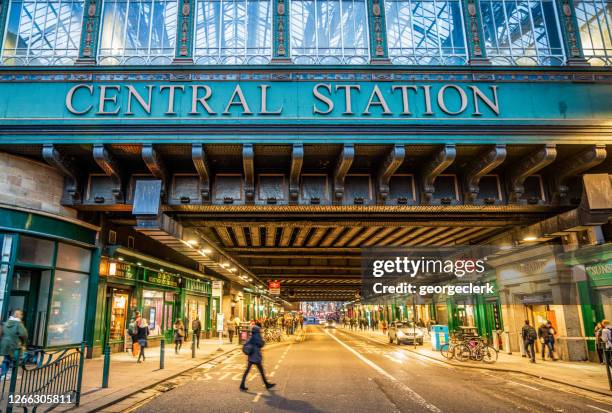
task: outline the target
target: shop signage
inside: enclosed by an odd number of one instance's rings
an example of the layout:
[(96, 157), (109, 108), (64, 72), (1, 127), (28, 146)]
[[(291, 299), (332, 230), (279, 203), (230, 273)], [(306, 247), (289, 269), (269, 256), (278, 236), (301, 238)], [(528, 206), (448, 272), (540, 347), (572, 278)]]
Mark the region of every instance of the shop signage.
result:
[[(72, 86), (66, 93), (65, 106), (70, 114), (78, 116), (90, 115), (99, 116), (133, 116), (137, 113), (147, 116), (163, 111), (164, 116), (230, 116), (261, 115), (282, 117), (285, 113), (285, 97), (290, 96), (285, 85), (258, 83), (248, 84), (230, 83), (230, 87), (220, 87), (218, 83), (202, 84), (129, 84), (114, 83), (101, 84), (82, 83)], [(381, 83), (322, 83), (309, 83), (307, 93), (295, 95), (300, 97), (299, 105), (310, 109), (312, 116), (328, 116), (338, 111), (343, 116), (369, 116), (376, 115), (409, 117), (414, 116), (458, 115), (479, 116), (485, 115), (499, 116), (501, 111), (497, 85), (470, 85), (450, 83), (433, 84)]]
[(217, 332), (222, 333), (224, 330), (224, 314), (222, 313), (218, 313), (217, 315), (216, 322), (217, 320), (216, 327)]
[(168, 287), (178, 288), (178, 282), (175, 276), (166, 273), (152, 272), (147, 272), (147, 281), (150, 283)]
[(211, 294), (211, 287), (209, 282), (205, 282), (188, 278), (183, 281), (185, 281), (185, 289), (194, 292), (204, 294)]
[(111, 276), (131, 280), (135, 279), (135, 273), (134, 269), (131, 265), (127, 263), (117, 262), (111, 262), (109, 265), (109, 276)]
[(281, 285), (280, 281), (270, 281), (268, 285), (269, 289), (269, 293), (272, 295), (280, 295), (280, 291)]
[(221, 297), (222, 295), (223, 285), (223, 281), (213, 281), (212, 284), (212, 296), (215, 297)]
[(612, 261), (608, 261), (607, 263), (601, 263), (590, 265), (585, 266), (585, 269), (590, 278), (594, 280), (612, 279)]

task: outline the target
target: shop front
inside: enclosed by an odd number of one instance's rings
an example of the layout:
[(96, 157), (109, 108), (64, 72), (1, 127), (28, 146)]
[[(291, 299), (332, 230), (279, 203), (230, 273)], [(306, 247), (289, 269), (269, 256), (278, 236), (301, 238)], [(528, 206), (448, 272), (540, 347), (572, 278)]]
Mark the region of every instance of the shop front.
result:
[(193, 322), (196, 318), (200, 321), (202, 328), (201, 334), (204, 333), (205, 327), (205, 322), (208, 318), (210, 314), (211, 292), (211, 283), (206, 281), (202, 281), (189, 278), (185, 278), (183, 286), (184, 300), (184, 311), (186, 323), (186, 330), (193, 334)]
[(24, 323), (29, 333), (28, 346), (47, 348), (57, 348), (77, 346), (84, 341), (91, 344), (93, 330), (89, 327), (94, 316), (96, 301), (95, 291), (97, 286), (99, 253), (95, 246), (97, 228), (72, 219), (61, 219), (16, 209), (0, 208), (0, 281), (4, 294), (1, 299), (2, 317), (3, 321), (15, 310), (24, 310)]

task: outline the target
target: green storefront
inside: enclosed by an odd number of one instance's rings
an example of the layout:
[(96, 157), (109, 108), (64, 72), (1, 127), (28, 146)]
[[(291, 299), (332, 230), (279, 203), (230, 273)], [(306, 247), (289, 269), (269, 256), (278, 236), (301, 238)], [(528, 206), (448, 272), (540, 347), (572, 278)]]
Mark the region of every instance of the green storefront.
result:
[(107, 342), (114, 352), (127, 350), (130, 346), (130, 339), (127, 334), (127, 326), (137, 310), (148, 323), (150, 332), (149, 341), (151, 345), (156, 345), (163, 337), (167, 342), (173, 339), (173, 325), (177, 319), (181, 319), (190, 333), (192, 321), (198, 316), (206, 332), (210, 328), (211, 282), (203, 278), (202, 274), (137, 252), (123, 247), (108, 248), (107, 256), (103, 257), (100, 267), (100, 281), (98, 291), (98, 303), (95, 333), (95, 351), (98, 355), (102, 350), (103, 343)]
[(2, 207), (0, 211), (0, 283), (3, 290), (1, 308), (3, 321), (13, 310), (20, 309), (24, 311), (24, 322), (29, 334), (28, 345), (46, 348), (57, 348), (78, 346), (85, 341), (90, 348), (93, 340), (93, 321), (95, 314), (100, 253), (95, 244), (97, 228), (73, 219), (56, 217), (52, 215)]
[(604, 319), (612, 320), (612, 244), (603, 244), (583, 248), (565, 255), (564, 259), (566, 264), (584, 266), (584, 271), (574, 271), (576, 279), (584, 329), (584, 335), (587, 339), (587, 347), (590, 354), (589, 357), (594, 360), (596, 356), (595, 350), (594, 331), (596, 324)]

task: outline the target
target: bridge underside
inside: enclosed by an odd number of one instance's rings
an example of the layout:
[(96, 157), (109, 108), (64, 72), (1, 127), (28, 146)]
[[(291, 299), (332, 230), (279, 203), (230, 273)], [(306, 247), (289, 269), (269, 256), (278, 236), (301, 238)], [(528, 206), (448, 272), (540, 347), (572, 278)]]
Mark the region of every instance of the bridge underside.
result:
[[(104, 219), (116, 228), (135, 229), (240, 284), (264, 286), (270, 280), (281, 281), (282, 298), (291, 301), (337, 300), (346, 301), (356, 299), (361, 282), (360, 254), (363, 248), (377, 247), (444, 246), (477, 244), (576, 208), (582, 196), (581, 174), (611, 171), (612, 164), (605, 145), (396, 145), (392, 144), (368, 145), (333, 144), (252, 145), (200, 144), (27, 145), (4, 145), (0, 149), (52, 164), (64, 173), (66, 180), (63, 204), (79, 210), (81, 218), (94, 222)], [(161, 184), (147, 187), (150, 192), (145, 206), (140, 202), (144, 182)]]

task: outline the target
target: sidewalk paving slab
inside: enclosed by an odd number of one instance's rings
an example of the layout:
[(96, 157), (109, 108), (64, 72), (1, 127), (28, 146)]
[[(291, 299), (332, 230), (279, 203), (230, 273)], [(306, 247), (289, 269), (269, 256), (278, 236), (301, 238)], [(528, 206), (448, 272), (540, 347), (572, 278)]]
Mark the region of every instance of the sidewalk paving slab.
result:
[[(431, 343), (426, 341), (423, 346), (416, 346), (408, 345), (402, 346), (403, 349), (434, 360), (445, 362), (458, 367), (483, 369), (495, 371), (518, 373), (570, 386), (584, 390), (594, 392), (608, 396), (612, 395), (608, 381), (605, 366), (591, 362), (585, 362), (553, 361), (549, 359), (542, 362), (538, 355), (535, 363), (531, 363), (519, 353), (509, 354), (500, 351), (497, 362), (493, 364), (488, 364), (472, 361), (464, 362), (446, 359), (440, 352), (431, 349)], [(379, 342), (388, 344), (387, 336), (380, 331), (365, 330), (367, 331), (353, 330), (343, 327), (339, 329), (374, 339)]]

